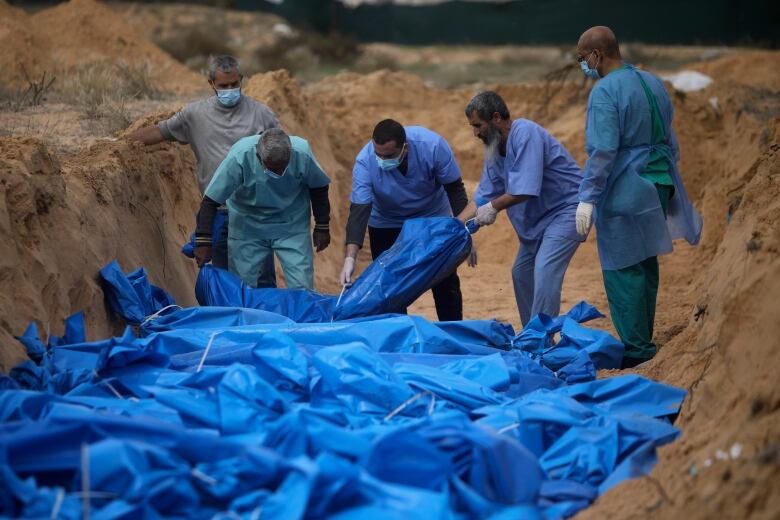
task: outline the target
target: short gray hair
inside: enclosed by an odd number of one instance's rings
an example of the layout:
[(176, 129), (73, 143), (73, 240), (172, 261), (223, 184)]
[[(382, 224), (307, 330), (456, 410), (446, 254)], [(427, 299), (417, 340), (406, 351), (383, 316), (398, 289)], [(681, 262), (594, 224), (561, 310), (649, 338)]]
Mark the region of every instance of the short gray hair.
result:
[(492, 119), (494, 113), (498, 112), (503, 121), (510, 118), (510, 113), (508, 108), (502, 97), (494, 91), (482, 91), (475, 95), (466, 106), (465, 113), (467, 117), (471, 117), (472, 113), (476, 112), (477, 117), (483, 121), (488, 121)]
[(291, 141), (288, 135), (280, 128), (272, 128), (263, 132), (257, 146), (257, 152), (263, 164), (274, 164), (289, 163), (291, 152)]
[(228, 73), (235, 70), (240, 72), (240, 61), (231, 55), (219, 55), (212, 58), (209, 64), (208, 71), (208, 78), (213, 81), (215, 79), (217, 70)]

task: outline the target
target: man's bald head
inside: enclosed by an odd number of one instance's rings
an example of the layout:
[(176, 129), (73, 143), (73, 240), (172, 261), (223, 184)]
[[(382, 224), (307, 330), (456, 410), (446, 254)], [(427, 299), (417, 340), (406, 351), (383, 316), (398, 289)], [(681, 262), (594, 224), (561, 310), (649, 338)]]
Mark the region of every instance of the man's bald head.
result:
[(581, 55), (597, 50), (601, 52), (606, 57), (613, 59), (621, 59), (619, 45), (616, 37), (614, 33), (609, 27), (603, 26), (596, 26), (589, 29), (582, 34), (578, 42), (578, 50)]

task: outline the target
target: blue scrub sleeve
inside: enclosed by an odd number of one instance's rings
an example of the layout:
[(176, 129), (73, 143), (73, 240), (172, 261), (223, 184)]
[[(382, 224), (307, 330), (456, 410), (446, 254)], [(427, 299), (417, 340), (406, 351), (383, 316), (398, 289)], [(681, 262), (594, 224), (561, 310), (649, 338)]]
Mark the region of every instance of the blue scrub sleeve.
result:
[(365, 160), (364, 154), (361, 152), (353, 168), (352, 183), (352, 190), (350, 196), (350, 202), (354, 204), (369, 204), (373, 203), (373, 192), (371, 183), (369, 170)]
[(608, 179), (612, 171), (619, 147), (619, 122), (618, 111), (614, 103), (607, 99), (601, 100), (604, 95), (600, 95), (598, 90), (594, 90), (589, 104), (586, 122), (586, 148), (589, 154), (584, 171), (584, 177), (579, 190), (579, 201), (598, 204), (606, 188)]
[(450, 147), (445, 139), (440, 138), (438, 143), (434, 150), (434, 173), (436, 181), (441, 185), (451, 184), (461, 178), (461, 172), (459, 166)]
[(236, 190), (240, 187), (243, 177), (243, 169), (244, 167), (234, 154), (229, 153), (227, 157), (222, 162), (215, 172), (213, 177), (206, 189), (204, 195), (220, 204), (224, 204)]
[(536, 128), (533, 127), (524, 132), (518, 130), (511, 133), (508, 148), (505, 168), (507, 172), (506, 177), (506, 193), (517, 196), (522, 195), (536, 197), (540, 196), (544, 170), (544, 158), (545, 144), (541, 134)]

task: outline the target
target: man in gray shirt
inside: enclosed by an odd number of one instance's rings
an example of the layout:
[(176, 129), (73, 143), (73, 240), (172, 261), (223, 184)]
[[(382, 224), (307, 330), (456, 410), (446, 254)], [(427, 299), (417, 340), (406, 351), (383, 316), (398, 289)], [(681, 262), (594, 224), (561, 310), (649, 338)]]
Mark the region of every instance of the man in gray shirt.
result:
[[(165, 141), (176, 141), (191, 145), (197, 161), (197, 178), (201, 193), (205, 191), (215, 172), (233, 145), (241, 138), (261, 133), (267, 129), (281, 127), (277, 117), (269, 107), (241, 94), (241, 76), (238, 61), (232, 56), (222, 55), (212, 59), (208, 72), (208, 83), (215, 92), (214, 96), (188, 104), (170, 118), (154, 126), (146, 127), (129, 134), (126, 138), (140, 141), (147, 146)], [(212, 263), (218, 267), (227, 269), (227, 210), (223, 207), (220, 211), (225, 220), (223, 230), (217, 233), (213, 247)], [(276, 287), (273, 256), (269, 255), (268, 259), (261, 269), (257, 287)]]

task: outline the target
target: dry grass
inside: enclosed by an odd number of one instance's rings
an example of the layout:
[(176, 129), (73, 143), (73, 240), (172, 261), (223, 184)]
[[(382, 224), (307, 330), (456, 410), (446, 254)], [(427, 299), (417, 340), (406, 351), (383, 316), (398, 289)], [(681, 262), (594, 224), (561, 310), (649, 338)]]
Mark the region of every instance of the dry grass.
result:
[(20, 63), (23, 74), (27, 83), (27, 87), (18, 89), (0, 89), (0, 107), (9, 109), (15, 112), (17, 112), (28, 106), (36, 107), (43, 103), (52, 86), (56, 80), (56, 76), (44, 71), (40, 77), (30, 77), (24, 64)]
[(126, 106), (128, 101), (139, 99), (155, 99), (162, 96), (154, 85), (152, 67), (146, 63), (131, 65), (123, 62), (113, 63), (98, 62), (82, 66), (65, 75), (57, 91), (57, 97), (61, 102), (79, 107), (87, 118), (102, 123), (108, 132), (115, 133), (127, 128), (132, 121)]

